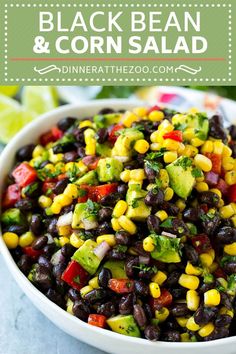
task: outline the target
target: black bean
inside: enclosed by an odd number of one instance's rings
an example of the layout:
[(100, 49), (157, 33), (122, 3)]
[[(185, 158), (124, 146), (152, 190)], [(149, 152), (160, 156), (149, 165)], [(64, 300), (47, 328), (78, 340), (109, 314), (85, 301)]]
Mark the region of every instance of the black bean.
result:
[(186, 289), (182, 287), (174, 287), (176, 288), (171, 288), (170, 290), (172, 295), (175, 300), (181, 299), (185, 297), (186, 297), (186, 295), (187, 289)]
[(103, 115), (115, 113), (115, 111), (111, 108), (104, 108), (98, 112), (99, 115)]
[(223, 119), (222, 117), (218, 115), (214, 115), (209, 121), (209, 135), (217, 139), (221, 139), (222, 141), (226, 143), (227, 141), (227, 133), (223, 125)]
[(174, 317), (177, 317), (186, 316), (189, 312), (187, 305), (183, 303), (178, 303), (180, 304), (176, 304), (172, 307), (171, 312)]
[(31, 218), (30, 226), (30, 230), (32, 231), (34, 235), (39, 236), (42, 232), (43, 225), (42, 220), (42, 219), (41, 215), (37, 214), (33, 214)]
[(216, 316), (217, 312), (218, 311), (216, 307), (205, 307), (201, 305), (194, 314), (194, 321), (199, 325), (204, 325), (208, 323)]
[(187, 225), (186, 225), (182, 219), (177, 218), (173, 218), (172, 220), (172, 224), (173, 232), (180, 235), (184, 234), (188, 234), (189, 232)]
[(130, 314), (132, 313), (133, 309), (133, 299), (134, 301), (133, 294), (131, 293), (128, 294), (123, 296), (122, 297), (119, 304), (119, 313), (123, 315)]
[(232, 302), (230, 296), (224, 292), (221, 292), (221, 305), (222, 305), (231, 310), (232, 308)]
[(90, 312), (90, 308), (88, 307), (84, 301), (80, 300), (76, 301), (75, 302), (72, 309), (73, 313), (75, 316), (83, 321), (87, 322), (88, 317)]
[(19, 209), (24, 212), (31, 211), (32, 211), (32, 209), (36, 206), (36, 202), (33, 200), (31, 200), (27, 198), (25, 199), (21, 199), (15, 203), (15, 208)]
[(180, 333), (178, 331), (174, 330), (170, 331), (168, 331), (164, 333), (163, 332), (162, 338), (164, 341), (171, 342), (179, 342), (180, 340)]
[(102, 205), (104, 205), (114, 207), (116, 203), (120, 200), (120, 194), (118, 193), (112, 193), (110, 194), (109, 194), (101, 198), (100, 203)]
[(221, 228), (220, 228), (217, 233), (216, 236), (217, 240), (222, 244), (228, 244), (233, 242), (236, 241), (236, 230), (233, 228), (229, 226), (225, 226)]
[(42, 184), (38, 182), (36, 182), (29, 184), (24, 190), (24, 194), (29, 198), (35, 198), (39, 197), (42, 193)]
[(210, 290), (214, 288), (215, 288), (215, 282), (211, 282), (213, 283), (204, 283), (199, 287), (198, 291), (200, 294), (204, 294), (205, 292)]
[(99, 288), (91, 291), (84, 296), (84, 300), (90, 304), (93, 304), (97, 302), (106, 298), (107, 296), (107, 291), (104, 289)]
[(28, 225), (26, 224), (22, 225), (11, 225), (6, 228), (6, 231), (10, 232), (15, 233), (20, 236), (21, 235), (26, 232), (28, 231)]
[(145, 204), (149, 206), (156, 206), (161, 204), (164, 200), (164, 193), (161, 189), (155, 188), (154, 188), (150, 191), (149, 191), (145, 198)]
[(133, 170), (131, 169), (136, 169), (140, 167), (140, 162), (137, 160), (132, 160), (134, 161), (130, 161), (124, 164), (124, 169)]
[(53, 302), (57, 304), (59, 306), (63, 308), (65, 307), (65, 300), (64, 300), (62, 295), (53, 289), (49, 288), (45, 295)]
[[(84, 131), (88, 128), (84, 127), (86, 128), (79, 128), (81, 129), (77, 128), (74, 132), (75, 133), (73, 133), (76, 139), (76, 141), (80, 143), (80, 144), (84, 144)], [(79, 155), (79, 151), (77, 149), (77, 151)]]
[(55, 251), (55, 245), (56, 244), (52, 243), (47, 245), (43, 248), (43, 252), (45, 256), (50, 257)]
[(149, 182), (151, 183), (155, 182), (155, 180), (157, 176), (157, 172), (148, 166), (146, 165), (148, 164), (144, 164), (144, 167), (145, 173)]
[(178, 215), (179, 211), (179, 209), (175, 204), (165, 201), (161, 204), (160, 208), (164, 210), (169, 214), (167, 215), (174, 216)]
[(145, 338), (151, 341), (158, 341), (160, 337), (160, 328), (157, 326), (153, 325), (149, 325), (145, 328), (144, 333)]
[(48, 226), (48, 230), (47, 228), (48, 234), (49, 232), (52, 236), (56, 236), (58, 235), (57, 222), (58, 221), (57, 218), (53, 218), (50, 222)]
[(142, 269), (144, 270), (140, 270), (138, 274), (138, 277), (142, 279), (149, 280), (152, 278), (155, 273), (156, 272), (152, 269)]
[(201, 203), (206, 204), (213, 207), (213, 206), (217, 206), (219, 202), (220, 198), (217, 194), (211, 191), (207, 191), (199, 194), (199, 199)]
[(81, 159), (82, 158), (86, 156), (85, 151), (86, 150), (82, 147), (79, 147), (77, 150), (78, 155)]
[(171, 272), (168, 276), (167, 281), (166, 279), (165, 284), (166, 285), (170, 287), (172, 287), (172, 286), (177, 284), (180, 276), (180, 273), (178, 271), (175, 271)]
[(75, 248), (70, 244), (68, 243), (64, 245), (61, 249), (61, 253), (67, 260), (67, 258), (71, 258), (75, 251)]
[(52, 189), (53, 193), (55, 193), (57, 195), (62, 194), (64, 191), (68, 183), (68, 179), (66, 178), (64, 179), (63, 179), (57, 182), (53, 188)]
[(44, 245), (45, 247), (48, 241), (48, 237), (46, 236), (40, 236), (42, 237), (38, 237), (32, 244), (32, 248), (35, 250), (40, 250), (44, 248)]
[(202, 222), (203, 231), (209, 235), (214, 235), (221, 222), (221, 219), (217, 212), (213, 218), (209, 219)]
[(121, 250), (117, 249), (111, 249), (113, 250), (109, 251), (108, 256), (109, 259), (118, 260), (125, 260), (126, 258), (126, 253)]
[(186, 244), (184, 246), (184, 252), (187, 259), (188, 260), (189, 260), (191, 264), (196, 265), (198, 263), (198, 259), (199, 257), (197, 252), (193, 246)]
[(183, 217), (186, 221), (193, 222), (197, 222), (199, 218), (199, 209), (197, 208), (188, 208), (183, 211)]
[(76, 289), (70, 288), (68, 291), (68, 297), (74, 302), (80, 300), (80, 294)]
[(53, 266), (53, 271), (52, 269), (53, 275), (57, 280), (61, 280), (62, 273), (63, 273), (66, 268), (66, 264), (61, 262), (61, 263), (58, 264)]
[(108, 285), (109, 280), (112, 278), (112, 274), (110, 270), (106, 268), (102, 268), (98, 275), (98, 282), (99, 286), (104, 287), (102, 288), (106, 288)]
[(17, 248), (11, 250), (11, 254), (15, 261), (18, 262), (20, 259), (22, 255), (22, 250), (20, 246), (15, 247)]
[(62, 143), (58, 142), (52, 149), (54, 154), (65, 153), (70, 151), (75, 148), (74, 144), (71, 142)]
[(118, 244), (125, 245), (129, 245), (131, 241), (131, 239), (130, 234), (126, 231), (121, 230), (121, 231), (116, 232), (115, 237), (116, 243)]
[(132, 258), (127, 260), (125, 263), (125, 269), (127, 276), (131, 278), (134, 277), (136, 271), (137, 274), (137, 268), (139, 264), (139, 259), (137, 256), (136, 258)]
[(99, 210), (98, 214), (98, 218), (100, 222), (105, 221), (111, 218), (113, 210), (112, 208), (108, 207), (103, 207)]
[(215, 325), (218, 327), (222, 327), (226, 326), (230, 324), (232, 320), (232, 317), (228, 315), (218, 315), (215, 321)]
[(145, 312), (141, 305), (137, 304), (135, 304), (133, 308), (133, 314), (134, 318), (139, 326), (141, 327), (145, 326), (147, 322), (147, 318), (146, 317)]
[(57, 125), (59, 129), (63, 131), (64, 132), (68, 130), (72, 125), (74, 125), (77, 120), (75, 119), (77, 118), (67, 117), (59, 121)]
[(125, 196), (127, 192), (128, 188), (129, 187), (125, 184), (120, 184), (117, 189), (117, 192), (123, 196)]
[(16, 153), (16, 157), (17, 161), (26, 161), (31, 159), (32, 157), (32, 153), (36, 145), (34, 144), (29, 144), (20, 148)]
[(231, 125), (229, 128), (229, 132), (232, 139), (232, 140), (236, 140), (236, 125)]
[(216, 339), (225, 338), (229, 336), (229, 329), (225, 327), (217, 327), (213, 333), (213, 337), (214, 335), (213, 339)]
[(149, 295), (149, 288), (147, 284), (142, 281), (135, 280), (134, 285), (135, 289), (135, 293), (138, 295), (143, 296), (145, 297)]
[(97, 311), (97, 313), (103, 315), (108, 318), (114, 315), (115, 315), (116, 311), (115, 305), (110, 301), (108, 302), (107, 302), (98, 306)]
[(68, 151), (70, 152), (65, 152), (64, 155), (64, 162), (66, 163), (70, 162), (74, 162), (76, 161), (78, 157), (78, 153), (75, 151)]
[(40, 288), (45, 290), (49, 289), (52, 285), (52, 280), (49, 269), (43, 266), (37, 264), (35, 267), (35, 271), (34, 273), (33, 280)]
[(28, 274), (31, 268), (32, 261), (30, 257), (29, 256), (24, 254), (24, 256), (23, 254), (17, 264), (21, 271), (26, 275)]
[(96, 230), (97, 235), (109, 234), (112, 233), (112, 229), (109, 223), (105, 221), (106, 222), (104, 222), (100, 224), (99, 225)]
[(148, 303), (144, 303), (143, 306), (147, 319), (150, 320), (152, 319), (153, 315), (150, 305)]
[(52, 268), (52, 265), (49, 260), (45, 255), (40, 255), (37, 261), (39, 265), (43, 266), (50, 269)]
[(152, 232), (152, 231), (158, 234), (160, 230), (159, 224), (160, 226), (160, 220), (157, 216), (153, 215), (149, 215), (147, 219), (147, 225), (150, 232)]
[(102, 144), (107, 140), (108, 136), (108, 130), (105, 128), (101, 128), (99, 129), (98, 129), (96, 137), (97, 137), (97, 142), (101, 144)]
[(225, 263), (223, 268), (227, 274), (230, 274), (228, 275), (236, 273), (236, 262), (234, 261), (229, 262)]

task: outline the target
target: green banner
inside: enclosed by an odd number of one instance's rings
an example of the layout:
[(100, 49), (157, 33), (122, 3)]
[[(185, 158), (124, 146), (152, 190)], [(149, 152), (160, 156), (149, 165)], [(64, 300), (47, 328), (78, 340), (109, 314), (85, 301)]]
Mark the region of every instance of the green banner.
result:
[(60, 85), (151, 85), (155, 84), (172, 85), (232, 85), (236, 84), (236, 66), (234, 61), (236, 24), (236, 0), (164, 0), (160, 1), (156, 0), (86, 0), (72, 1), (26, 0), (6, 0), (0, 3), (1, 37), (0, 42), (2, 57), (0, 69), (0, 80), (2, 85), (24, 84), (33, 85), (43, 84)]

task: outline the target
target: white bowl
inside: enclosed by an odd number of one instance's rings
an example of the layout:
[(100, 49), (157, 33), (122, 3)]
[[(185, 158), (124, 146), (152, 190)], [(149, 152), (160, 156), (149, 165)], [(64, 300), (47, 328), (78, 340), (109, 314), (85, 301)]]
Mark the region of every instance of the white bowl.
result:
[[(67, 333), (80, 340), (88, 344), (110, 353), (118, 354), (122, 353), (129, 354), (142, 354), (146, 352), (149, 354), (158, 354), (162, 353), (169, 354), (198, 354), (202, 353), (207, 354), (213, 353), (216, 354), (231, 354), (235, 353), (236, 343), (236, 336), (209, 342), (187, 343), (152, 342), (142, 339), (129, 337), (106, 330), (91, 326), (81, 321), (77, 318), (71, 315), (46, 298), (40, 291), (36, 289), (21, 272), (15, 263), (1, 237), (0, 238), (0, 251), (4, 258), (6, 263), (16, 282), (37, 308), (57, 326)], [(104, 107), (111, 107), (115, 109), (130, 109), (138, 104), (127, 100), (99, 100), (79, 105), (70, 105), (64, 106), (42, 116), (31, 123), (22, 130), (8, 145), (3, 152), (0, 158), (0, 196), (4, 190), (4, 181), (14, 162), (14, 157), (17, 149), (23, 145), (30, 143), (35, 142), (40, 135), (48, 130), (61, 119), (67, 116), (77, 117), (78, 119), (95, 114)]]

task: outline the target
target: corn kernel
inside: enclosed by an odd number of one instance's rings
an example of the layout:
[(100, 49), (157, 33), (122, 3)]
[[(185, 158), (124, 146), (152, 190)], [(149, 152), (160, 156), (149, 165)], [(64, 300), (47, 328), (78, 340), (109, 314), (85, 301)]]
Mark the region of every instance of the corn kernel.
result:
[(65, 225), (67, 226), (62, 226), (58, 227), (58, 234), (61, 236), (69, 236), (71, 233), (71, 226), (69, 225)]
[(52, 203), (52, 202), (51, 198), (48, 197), (44, 195), (41, 195), (38, 200), (39, 205), (40, 207), (45, 209), (46, 208), (50, 207)]
[(166, 133), (170, 132), (174, 130), (174, 126), (166, 119), (164, 119), (160, 124), (158, 127), (158, 130), (164, 135)]
[(233, 170), (234, 166), (234, 159), (231, 157), (223, 157), (222, 161), (222, 165), (225, 171), (229, 171)]
[(149, 285), (149, 287), (150, 293), (153, 298), (159, 298), (161, 294), (161, 292), (160, 288), (158, 284), (154, 282), (151, 282)]
[(163, 307), (159, 310), (156, 310), (155, 313), (155, 317), (159, 322), (160, 323), (164, 322), (168, 317), (170, 313), (168, 309), (169, 308)]
[(221, 300), (221, 296), (218, 290), (214, 289), (212, 289), (204, 293), (204, 304), (207, 306), (217, 306), (219, 305)]
[(234, 227), (236, 227), (236, 215), (234, 215), (231, 219), (231, 220), (233, 223)]
[(131, 170), (130, 173), (130, 179), (139, 181), (145, 179), (145, 174), (144, 169), (133, 169), (135, 170)]
[(63, 193), (65, 195), (70, 198), (75, 199), (77, 198), (79, 193), (78, 192), (78, 187), (74, 184), (68, 184)]
[(236, 203), (232, 203), (234, 202), (230, 203), (231, 206), (234, 211), (234, 214), (236, 214)]
[(234, 242), (230, 244), (224, 246), (224, 252), (228, 254), (228, 255), (235, 256), (236, 256), (236, 242)]
[(180, 143), (179, 147), (177, 151), (178, 155), (182, 155), (184, 153), (185, 149), (185, 144), (184, 143)]
[(230, 157), (232, 154), (232, 149), (226, 145), (224, 145), (223, 148), (222, 156), (225, 157)]
[(153, 276), (151, 280), (159, 285), (162, 285), (165, 281), (167, 279), (167, 275), (163, 272), (159, 270), (158, 270), (156, 274)]
[(200, 260), (203, 267), (210, 267), (212, 265), (213, 261), (212, 257), (208, 254), (207, 253), (203, 253), (199, 255), (200, 259)]
[(112, 215), (116, 218), (118, 218), (126, 212), (128, 205), (126, 201), (122, 200), (121, 200), (117, 202), (113, 210), (113, 214)]
[(181, 342), (191, 342), (190, 336), (189, 333), (185, 332), (186, 333), (181, 333), (180, 336)]
[(196, 290), (198, 287), (200, 282), (198, 277), (192, 275), (182, 274), (181, 275), (178, 282), (179, 282), (180, 285), (188, 289), (192, 290)]
[(69, 162), (65, 164), (65, 170), (66, 172), (76, 170), (77, 166), (78, 165), (74, 162)]
[(72, 315), (73, 315), (73, 302), (69, 297), (66, 304), (66, 311)]
[(88, 156), (97, 154), (96, 153), (96, 141), (95, 139), (91, 139), (89, 143), (86, 144), (85, 149), (85, 154)]
[(79, 127), (79, 128), (92, 127), (93, 125), (93, 123), (89, 120), (84, 120), (80, 122)]
[(232, 217), (234, 214), (234, 210), (232, 206), (233, 205), (227, 204), (229, 205), (226, 205), (220, 208), (220, 215), (221, 217), (226, 219)]
[(182, 327), (186, 327), (186, 325), (188, 321), (189, 318), (187, 317), (176, 317), (176, 320), (178, 324)]
[(88, 285), (80, 289), (80, 294), (82, 298), (88, 293), (93, 290), (92, 286)]
[(234, 316), (234, 312), (231, 310), (230, 310), (227, 308), (223, 306), (223, 307), (220, 308), (219, 313), (219, 314), (223, 315), (227, 315), (233, 318)]
[(155, 215), (162, 221), (166, 220), (168, 218), (168, 214), (163, 210), (159, 210), (161, 211), (158, 211)]
[(148, 150), (149, 148), (149, 144), (146, 140), (142, 139), (138, 140), (137, 140), (134, 145), (134, 149), (139, 153), (141, 154), (145, 154)]
[(19, 246), (23, 248), (31, 245), (32, 243), (35, 239), (35, 238), (32, 232), (29, 231), (25, 233), (19, 237)]
[(34, 149), (32, 153), (32, 157), (34, 158), (42, 156), (42, 154), (43, 154), (45, 150), (43, 146), (39, 145), (37, 145)]
[(138, 116), (132, 112), (127, 111), (124, 116), (123, 121), (123, 125), (128, 128), (128, 127), (132, 127), (130, 126), (135, 122), (139, 120)]
[(175, 204), (176, 204), (176, 205), (179, 209), (181, 213), (185, 208), (186, 206), (186, 204), (183, 199), (178, 199)]
[(175, 125), (180, 123), (184, 123), (186, 118), (186, 115), (178, 113), (179, 114), (175, 114), (172, 118), (172, 123)]
[(203, 154), (208, 153), (212, 153), (213, 151), (213, 142), (209, 140), (205, 141), (201, 148), (201, 153)]
[(68, 237), (62, 236), (63, 237), (59, 237), (59, 242), (61, 247), (62, 247), (66, 244), (71, 242), (70, 241)]
[(146, 252), (150, 252), (154, 251), (155, 247), (154, 241), (152, 237), (150, 236), (146, 237), (143, 241), (143, 247)]
[(199, 147), (203, 145), (204, 143), (204, 141), (198, 138), (194, 138), (192, 139), (191, 140), (191, 144), (195, 147)]
[(125, 170), (121, 172), (120, 177), (121, 180), (126, 183), (129, 182), (130, 178), (130, 170)]
[(44, 168), (45, 170), (51, 172), (51, 173), (55, 172), (55, 167), (52, 163), (48, 163)]
[(210, 191), (216, 194), (221, 198), (222, 198), (222, 194), (220, 190), (216, 188), (212, 188), (211, 190), (210, 188)]
[(150, 139), (152, 143), (163, 143), (164, 140), (159, 131), (155, 131), (150, 135)]
[(198, 334), (202, 337), (206, 337), (210, 335), (214, 330), (215, 327), (214, 326), (212, 322), (211, 322), (207, 324), (202, 327), (198, 332)]
[(129, 219), (124, 215), (123, 215), (118, 218), (118, 221), (121, 227), (128, 232), (133, 235), (134, 234), (136, 233), (137, 229), (136, 225)]
[(188, 290), (186, 296), (186, 300), (188, 309), (191, 311), (196, 311), (198, 309), (200, 302), (200, 298), (198, 294), (195, 290)]
[(179, 142), (172, 139), (165, 139), (163, 144), (163, 148), (166, 148), (168, 150), (177, 151), (179, 148), (180, 144)]
[(153, 111), (149, 113), (148, 117), (151, 121), (156, 122), (158, 122), (164, 119), (164, 113), (161, 111)]
[(209, 267), (209, 271), (210, 273), (214, 273), (217, 269), (218, 267), (218, 263), (217, 262), (213, 262), (211, 266)]
[(111, 219), (111, 224), (114, 231), (119, 231), (121, 229), (121, 225), (119, 223), (118, 219), (114, 218)]
[(221, 277), (217, 277), (217, 282), (223, 287), (225, 288), (223, 289), (227, 289), (228, 287), (228, 283), (225, 279)]
[(188, 330), (193, 331), (198, 331), (200, 328), (201, 327), (197, 324), (196, 323), (194, 319), (194, 317), (190, 317), (187, 322), (186, 327)]
[(84, 243), (84, 239), (83, 241), (80, 237), (79, 239), (79, 236), (74, 233), (72, 233), (70, 237), (70, 243), (73, 247), (78, 248), (80, 248)]
[(186, 274), (191, 275), (197, 275), (195, 276), (201, 275), (202, 271), (199, 267), (194, 266), (189, 262), (188, 262), (185, 269)]
[(90, 280), (88, 284), (90, 285), (88, 286), (90, 286), (94, 289), (95, 289), (99, 288), (98, 279), (97, 275), (96, 277), (95, 277), (91, 279)]
[(236, 184), (236, 170), (231, 170), (233, 171), (228, 171), (225, 175), (225, 182), (229, 185), (231, 185)]
[(105, 241), (110, 246), (112, 247), (116, 245), (116, 243), (115, 236), (112, 234), (103, 234), (105, 235), (101, 235), (97, 237), (96, 242), (99, 244)]
[(184, 130), (183, 135), (184, 140), (188, 140), (189, 141), (193, 139), (195, 135), (195, 129), (193, 128), (186, 128), (188, 129)]
[(215, 257), (215, 253), (214, 249), (210, 249), (207, 253), (211, 256), (211, 257), (214, 262)]
[(62, 208), (61, 204), (53, 202), (50, 208), (51, 212), (54, 214), (58, 214), (60, 213)]
[(164, 192), (164, 199), (165, 201), (169, 201), (173, 198), (174, 194), (174, 192), (172, 188), (168, 187), (167, 187)]
[(133, 112), (138, 116), (142, 118), (146, 117), (148, 113), (148, 111), (146, 107), (137, 107), (133, 109)]
[(72, 198), (65, 194), (60, 194), (56, 196), (55, 197), (53, 201), (53, 203), (59, 204), (63, 207), (67, 206), (72, 204)]
[(207, 183), (205, 182), (198, 182), (197, 184), (196, 182), (195, 189), (200, 193), (210, 190), (209, 189), (209, 187)]
[(212, 163), (210, 159), (205, 156), (201, 154), (197, 154), (194, 158), (194, 160), (195, 166), (199, 168), (205, 172), (209, 172), (212, 168)]
[(214, 141), (213, 146), (214, 144), (213, 152), (216, 154), (222, 155), (224, 144), (220, 141)]
[(185, 149), (182, 153), (182, 155), (189, 157), (194, 157), (197, 153), (198, 155), (198, 149), (195, 147), (191, 145), (187, 145), (186, 144)]
[(19, 240), (19, 238), (17, 234), (11, 232), (7, 232), (2, 235), (4, 236), (2, 236), (5, 243), (8, 249), (14, 249), (18, 246)]
[(159, 178), (162, 184), (162, 188), (164, 188), (164, 189), (168, 187), (169, 185), (169, 177), (168, 173), (165, 169), (161, 169), (159, 173)]
[(164, 162), (167, 163), (171, 163), (176, 160), (178, 156), (176, 151), (168, 151), (164, 153)]
[(158, 151), (162, 148), (162, 144), (158, 143), (152, 143), (150, 146), (150, 150), (154, 151)]

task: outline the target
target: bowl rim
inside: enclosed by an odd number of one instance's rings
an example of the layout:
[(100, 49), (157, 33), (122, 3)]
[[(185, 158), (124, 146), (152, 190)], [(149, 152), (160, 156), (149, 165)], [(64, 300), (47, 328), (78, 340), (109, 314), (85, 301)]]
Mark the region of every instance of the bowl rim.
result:
[[(1, 236), (2, 236), (1, 225), (0, 227), (0, 254), (2, 254), (4, 260), (13, 277), (24, 293), (32, 295), (35, 298), (44, 306), (52, 311), (56, 311), (61, 318), (68, 322), (70, 322), (74, 325), (102, 336), (112, 339), (121, 341), (125, 344), (126, 343), (137, 345), (141, 344), (146, 346), (148, 350), (149, 347), (164, 349), (188, 349), (190, 350), (195, 348), (200, 349), (205, 349), (211, 347), (211, 346), (218, 347), (229, 344), (236, 344), (236, 336), (205, 342), (196, 342), (192, 343), (188, 342), (166, 342), (162, 341), (152, 342), (145, 339), (127, 336), (116, 333), (110, 330), (106, 330), (87, 324), (64, 310), (50, 300), (34, 286), (20, 270), (12, 257)], [(44, 122), (51, 118), (61, 114), (65, 114), (69, 111), (84, 108), (89, 110), (90, 107), (93, 108), (101, 109), (108, 106), (117, 106), (118, 110), (122, 106), (126, 109), (136, 106), (141, 101), (126, 99), (102, 99), (100, 100), (93, 100), (86, 102), (75, 104), (67, 104), (42, 115), (23, 128), (8, 144), (0, 155), (0, 172), (4, 171), (5, 169), (4, 165), (8, 158), (9, 153), (16, 150), (15, 146), (20, 141), (24, 141), (24, 137), (30, 134), (31, 130), (41, 126)], [(1, 172), (0, 180), (0, 200), (1, 200), (3, 189), (3, 175)]]

